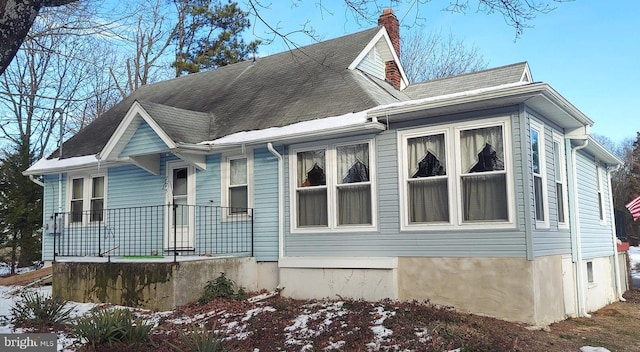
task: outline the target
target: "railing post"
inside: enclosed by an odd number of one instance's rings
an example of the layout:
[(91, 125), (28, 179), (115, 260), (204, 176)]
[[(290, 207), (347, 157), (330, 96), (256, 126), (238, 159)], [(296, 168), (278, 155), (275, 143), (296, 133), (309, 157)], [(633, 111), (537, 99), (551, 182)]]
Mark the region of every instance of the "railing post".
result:
[(254, 257), (254, 209), (252, 208), (250, 208), (251, 212), (251, 217), (250, 215), (251, 221), (251, 257)]
[(101, 243), (101, 236), (102, 220), (100, 220), (98, 224), (98, 256), (100, 257), (102, 256)]
[(177, 261), (177, 228), (176, 224), (177, 206), (173, 200), (172, 204), (173, 210), (173, 217), (172, 221), (174, 236), (174, 249), (173, 247), (174, 263), (178, 262)]
[(58, 213), (54, 213), (54, 219), (53, 217), (54, 222), (53, 227), (53, 260), (54, 264), (56, 260), (56, 256), (57, 242), (56, 240), (57, 236), (57, 227), (58, 217)]

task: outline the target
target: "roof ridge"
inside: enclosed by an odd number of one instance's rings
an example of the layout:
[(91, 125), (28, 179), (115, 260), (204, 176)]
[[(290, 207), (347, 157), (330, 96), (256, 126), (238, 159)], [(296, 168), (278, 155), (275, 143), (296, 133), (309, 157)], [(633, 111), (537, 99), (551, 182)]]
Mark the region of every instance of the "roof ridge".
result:
[(427, 80), (412, 84), (409, 86), (421, 85), (419, 84), (448, 80), (461, 77), (473, 75), (490, 72), (492, 71), (496, 71), (520, 65), (524, 65), (528, 64), (528, 61), (523, 61), (519, 62), (490, 68), (477, 71), (469, 72), (464, 73), (446, 77), (439, 78), (431, 80)]

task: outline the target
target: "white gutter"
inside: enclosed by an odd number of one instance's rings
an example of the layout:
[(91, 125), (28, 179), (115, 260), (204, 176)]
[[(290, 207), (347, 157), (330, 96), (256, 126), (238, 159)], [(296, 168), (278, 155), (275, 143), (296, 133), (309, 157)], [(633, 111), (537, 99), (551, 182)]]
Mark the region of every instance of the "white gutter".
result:
[(590, 317), (586, 310), (585, 275), (583, 264), (582, 253), (581, 238), (580, 221), (577, 219), (579, 212), (577, 185), (577, 161), (576, 159), (577, 151), (586, 147), (587, 147), (589, 140), (585, 137), (582, 144), (571, 148), (571, 152), (572, 176), (573, 180), (569, 183), (571, 187), (569, 188), (571, 192), (570, 198), (572, 198), (574, 203), (572, 208), (571, 217), (572, 229), (571, 233), (573, 238), (574, 246), (571, 247), (575, 254), (577, 276), (576, 277), (577, 298), (578, 308), (578, 316)]
[(43, 182), (38, 180), (34, 178), (34, 175), (29, 175), (29, 177), (30, 181), (31, 181), (38, 185), (42, 187), (44, 187), (44, 183)]
[[(267, 145), (268, 150), (277, 158), (278, 162), (278, 261), (280, 262), (284, 256), (284, 202), (284, 184), (283, 161), (283, 156), (276, 151), (273, 147), (272, 143), (270, 141)], [(282, 289), (280, 281), (280, 270), (278, 270), (278, 283), (277, 288)]]
[(609, 201), (611, 202), (610, 209), (610, 214), (612, 230), (612, 239), (614, 258), (614, 269), (616, 290), (618, 297), (619, 301), (627, 301), (622, 297), (623, 292), (621, 287), (620, 274), (620, 267), (617, 248), (617, 240), (616, 231), (615, 214), (614, 210), (612, 190), (611, 179), (611, 173), (616, 171), (620, 168), (619, 164), (614, 167), (607, 167), (607, 178), (609, 193)]

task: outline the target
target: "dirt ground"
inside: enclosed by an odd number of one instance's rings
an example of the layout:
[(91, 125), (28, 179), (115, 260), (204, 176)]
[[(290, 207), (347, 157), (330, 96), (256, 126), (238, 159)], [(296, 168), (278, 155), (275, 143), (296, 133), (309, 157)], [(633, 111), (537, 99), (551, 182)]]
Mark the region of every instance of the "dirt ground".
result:
[(522, 351), (530, 352), (543, 351), (579, 351), (582, 346), (604, 347), (612, 351), (640, 351), (640, 291), (632, 290), (625, 294), (626, 302), (617, 302), (593, 313), (591, 318), (575, 318), (556, 323), (543, 330), (533, 330), (525, 325), (490, 318), (458, 313), (451, 309), (422, 303), (343, 301), (299, 301), (276, 297), (256, 304), (234, 301), (216, 300), (206, 305), (195, 304), (179, 308), (159, 326), (161, 332), (155, 335), (156, 346), (148, 350), (163, 351), (166, 341), (180, 341), (179, 331), (185, 328), (184, 322), (193, 317), (211, 329), (218, 330), (226, 339), (223, 345), (229, 351), (321, 351), (325, 350), (348, 351)]

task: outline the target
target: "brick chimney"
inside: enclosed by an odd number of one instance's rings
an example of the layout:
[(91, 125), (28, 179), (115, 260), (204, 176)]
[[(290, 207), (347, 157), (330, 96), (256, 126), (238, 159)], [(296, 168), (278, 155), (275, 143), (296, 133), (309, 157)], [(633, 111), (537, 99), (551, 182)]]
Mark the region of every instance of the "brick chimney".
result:
[[(400, 57), (400, 46), (399, 21), (391, 9), (384, 9), (382, 14), (378, 20), (378, 25), (385, 27), (397, 56)], [(385, 64), (385, 72), (386, 80), (390, 82), (396, 89), (400, 89), (401, 77), (399, 69), (395, 61), (387, 61)]]

